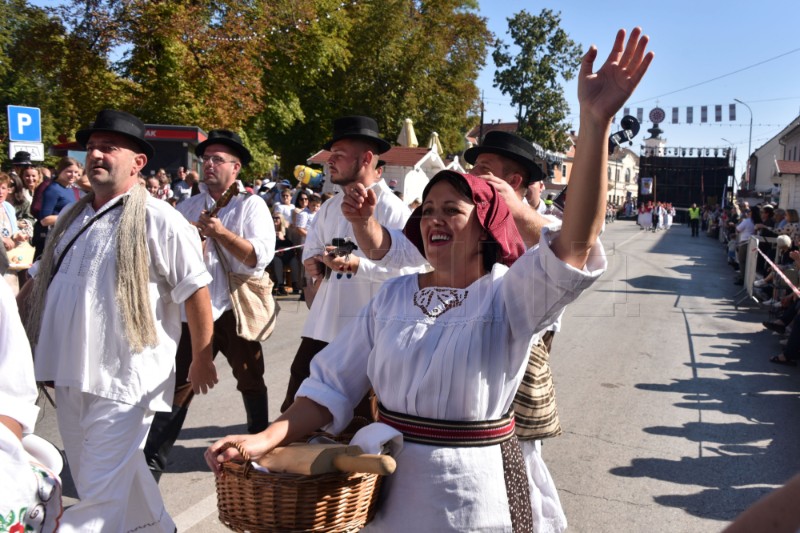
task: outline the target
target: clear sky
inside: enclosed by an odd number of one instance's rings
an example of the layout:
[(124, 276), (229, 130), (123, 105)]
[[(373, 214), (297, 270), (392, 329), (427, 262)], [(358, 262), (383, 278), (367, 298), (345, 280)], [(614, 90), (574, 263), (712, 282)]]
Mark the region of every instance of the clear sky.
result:
[[(736, 147), (738, 155), (737, 169), (741, 172), (748, 147), (750, 114), (744, 106), (737, 104), (736, 122), (728, 121), (728, 106), (737, 98), (751, 106), (753, 118), (752, 151), (761, 146), (800, 115), (800, 40), (797, 32), (800, 4), (795, 0), (766, 0), (742, 3), (716, 0), (621, 1), (567, 0), (545, 4), (515, 0), (481, 1), (481, 14), (487, 18), (489, 29), (506, 42), (511, 42), (507, 30), (507, 18), (524, 9), (537, 16), (545, 7), (561, 13), (561, 26), (585, 51), (592, 43), (598, 46), (597, 68), (608, 55), (617, 29), (640, 26), (650, 38), (650, 47), (657, 55), (641, 84), (626, 105), (644, 108), (645, 123), (637, 141), (648, 135), (645, 130), (653, 126), (646, 117), (657, 104), (667, 112), (667, 121), (661, 125), (668, 146), (703, 147), (727, 147), (726, 139)], [(485, 120), (513, 121), (515, 110), (506, 96), (493, 87), (494, 65), (490, 55), (477, 84), (485, 93)], [(577, 84), (574, 80), (565, 85), (565, 91), (577, 130)], [(701, 105), (709, 106), (710, 123), (699, 124)], [(723, 105), (723, 122), (714, 122), (713, 105)], [(694, 124), (685, 124), (685, 109), (688, 105), (694, 107)], [(680, 107), (680, 124), (670, 124), (672, 107)]]

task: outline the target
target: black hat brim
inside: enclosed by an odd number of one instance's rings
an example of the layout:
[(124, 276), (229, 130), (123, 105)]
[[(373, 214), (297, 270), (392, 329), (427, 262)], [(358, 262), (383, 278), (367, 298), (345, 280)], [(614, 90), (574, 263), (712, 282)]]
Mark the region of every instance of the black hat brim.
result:
[(375, 144), (378, 150), (377, 153), (379, 155), (389, 151), (391, 148), (391, 144), (382, 138), (367, 134), (349, 133), (334, 138), (323, 145), (324, 150), (330, 150), (333, 145), (340, 140), (349, 139), (361, 139)]
[(525, 156), (512, 151), (506, 150), (502, 148), (489, 146), (475, 146), (465, 151), (464, 158), (469, 164), (474, 165), (479, 155), (483, 153), (493, 153), (509, 159), (516, 162), (524, 167), (530, 175), (530, 182), (541, 181), (547, 177), (539, 164)]
[(249, 150), (243, 145), (235, 141), (235, 140), (222, 137), (213, 137), (199, 143), (195, 149), (195, 153), (198, 157), (202, 156), (208, 146), (215, 144), (222, 144), (234, 150), (238, 155), (243, 166), (247, 166), (252, 161), (252, 156)]
[(79, 130), (75, 135), (77, 142), (85, 149), (89, 139), (92, 134), (102, 132), (118, 134), (123, 136), (131, 140), (139, 147), (149, 160), (153, 158), (155, 151), (154, 147), (146, 141), (135, 136), (115, 129), (105, 128), (87, 128), (89, 129)]

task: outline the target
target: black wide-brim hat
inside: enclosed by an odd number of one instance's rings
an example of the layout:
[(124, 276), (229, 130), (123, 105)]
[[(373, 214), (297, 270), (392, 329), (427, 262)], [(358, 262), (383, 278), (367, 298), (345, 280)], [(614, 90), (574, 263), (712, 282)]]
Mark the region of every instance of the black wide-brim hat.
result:
[(195, 153), (198, 157), (202, 156), (205, 150), (209, 145), (216, 144), (221, 144), (227, 146), (235, 151), (238, 155), (243, 166), (247, 166), (252, 159), (250, 151), (245, 147), (241, 138), (237, 133), (229, 130), (221, 129), (216, 129), (210, 131), (206, 140), (198, 144), (195, 149)]
[(333, 125), (333, 138), (322, 147), (326, 150), (330, 150), (333, 144), (340, 140), (350, 138), (355, 138), (367, 140), (376, 144), (377, 148), (377, 154), (382, 154), (388, 151), (391, 147), (390, 143), (380, 137), (377, 123), (372, 117), (358, 116), (346, 116), (334, 120)]
[(11, 162), (13, 166), (33, 166), (30, 153), (26, 151), (17, 151), (14, 156)]
[(531, 182), (544, 180), (546, 176), (541, 167), (537, 162), (537, 151), (532, 143), (515, 134), (502, 131), (491, 131), (485, 136), (481, 145), (470, 148), (464, 153), (465, 160), (470, 164), (474, 165), (479, 154), (486, 153), (493, 153), (512, 160), (522, 165), (529, 173)]
[(154, 155), (155, 151), (152, 145), (145, 140), (145, 133), (146, 129), (144, 123), (138, 118), (133, 115), (126, 112), (110, 109), (104, 109), (98, 113), (94, 122), (90, 128), (79, 130), (75, 135), (76, 139), (81, 146), (85, 147), (92, 133), (103, 132), (116, 133), (124, 136), (135, 142), (148, 159), (152, 159)]

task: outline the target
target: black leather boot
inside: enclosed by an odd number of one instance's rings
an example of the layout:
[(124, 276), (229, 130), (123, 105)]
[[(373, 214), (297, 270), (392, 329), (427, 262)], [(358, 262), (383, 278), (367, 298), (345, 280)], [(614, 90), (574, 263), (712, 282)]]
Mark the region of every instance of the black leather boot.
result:
[(169, 454), (180, 433), (187, 414), (187, 407), (173, 406), (172, 412), (157, 412), (154, 417), (144, 449), (147, 464), (157, 483), (159, 482), (161, 475), (166, 469)]
[(259, 433), (269, 426), (268, 404), (268, 400), (266, 392), (258, 395), (242, 395), (247, 417), (247, 431), (251, 434)]

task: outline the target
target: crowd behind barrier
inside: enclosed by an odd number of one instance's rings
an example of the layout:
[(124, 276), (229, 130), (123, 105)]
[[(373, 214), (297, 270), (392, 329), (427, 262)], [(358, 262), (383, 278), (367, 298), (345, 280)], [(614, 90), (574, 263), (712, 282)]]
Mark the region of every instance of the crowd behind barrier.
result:
[(770, 357), (769, 362), (781, 365), (796, 366), (800, 355), (800, 331), (798, 313), (800, 309), (800, 295), (798, 273), (800, 269), (800, 218), (796, 209), (780, 209), (769, 203), (750, 206), (747, 201), (726, 206), (704, 206), (702, 210), (702, 224), (707, 235), (718, 240), (726, 251), (728, 264), (735, 270), (734, 283), (742, 288), (736, 296), (738, 305), (748, 301), (757, 304), (769, 313), (769, 317), (762, 325), (783, 337), (775, 349), (778, 354)]

